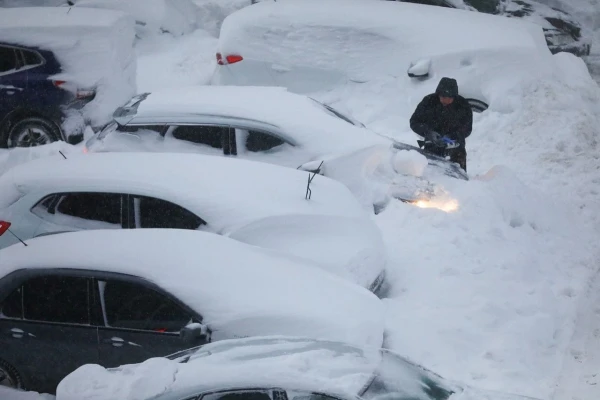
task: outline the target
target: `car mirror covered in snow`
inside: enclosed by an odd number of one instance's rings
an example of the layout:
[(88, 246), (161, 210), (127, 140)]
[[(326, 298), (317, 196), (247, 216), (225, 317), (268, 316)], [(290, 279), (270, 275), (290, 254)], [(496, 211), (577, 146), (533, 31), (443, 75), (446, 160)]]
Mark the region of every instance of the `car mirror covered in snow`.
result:
[(194, 345), (198, 343), (209, 335), (209, 332), (207, 326), (199, 323), (192, 323), (185, 326), (180, 332), (180, 336), (185, 343), (192, 345)]
[(414, 62), (411, 62), (409, 67), (407, 71), (409, 78), (425, 78), (429, 77), (429, 74), (431, 66), (431, 59), (427, 58), (428, 59), (421, 59)]

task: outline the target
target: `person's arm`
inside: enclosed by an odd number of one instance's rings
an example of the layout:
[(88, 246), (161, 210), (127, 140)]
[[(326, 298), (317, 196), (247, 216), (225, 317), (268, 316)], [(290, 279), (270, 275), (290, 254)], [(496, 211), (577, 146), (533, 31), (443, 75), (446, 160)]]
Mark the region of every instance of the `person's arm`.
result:
[(468, 137), (472, 133), (473, 112), (468, 102), (465, 99), (463, 107), (462, 117), (460, 121), (460, 125), (459, 132), (463, 139)]
[(427, 102), (427, 98), (424, 98), (417, 106), (415, 110), (410, 119), (410, 127), (414, 132), (423, 137), (427, 138), (430, 129), (427, 123), (427, 109), (428, 107)]

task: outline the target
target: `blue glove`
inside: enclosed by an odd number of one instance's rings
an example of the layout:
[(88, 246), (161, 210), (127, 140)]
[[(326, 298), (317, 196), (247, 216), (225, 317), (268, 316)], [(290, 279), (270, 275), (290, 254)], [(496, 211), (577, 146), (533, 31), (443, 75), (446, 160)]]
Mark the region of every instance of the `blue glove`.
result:
[(446, 136), (444, 136), (440, 139), (447, 145), (453, 145), (457, 142), (456, 141), (451, 139)]

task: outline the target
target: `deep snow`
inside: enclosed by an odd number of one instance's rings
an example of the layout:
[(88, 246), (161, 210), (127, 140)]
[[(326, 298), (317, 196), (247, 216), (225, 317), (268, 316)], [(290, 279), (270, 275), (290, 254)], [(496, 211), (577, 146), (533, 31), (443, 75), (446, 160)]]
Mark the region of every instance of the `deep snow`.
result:
[[(376, 217), (388, 245), (390, 294), (386, 300), (390, 347), (447, 377), (480, 387), (557, 400), (584, 400), (600, 398), (600, 385), (586, 375), (595, 372), (584, 368), (598, 368), (597, 363), (580, 363), (571, 359), (578, 354), (588, 361), (600, 359), (599, 339), (588, 339), (594, 313), (590, 280), (598, 268), (599, 255), (594, 246), (599, 234), (599, 201), (600, 165), (597, 142), (600, 126), (599, 88), (569, 55), (562, 54), (563, 73), (534, 77), (503, 96), (511, 107), (489, 110), (475, 117), (474, 132), (467, 142), (470, 176), (482, 176), (467, 183), (458, 182), (450, 188), (459, 201), (458, 211), (448, 213), (433, 209), (424, 209), (397, 202)], [(214, 60), (214, 25), (210, 25), (209, 32), (199, 31), (177, 38), (149, 38), (138, 43), (139, 69), (138, 86), (152, 88), (208, 82)], [(399, 78), (387, 77), (363, 85), (349, 86), (320, 95), (342, 111), (347, 111), (376, 131), (412, 143), (417, 137), (408, 130), (408, 119), (419, 98), (400, 91)], [(189, 49), (198, 37), (198, 52), (191, 57)], [(215, 2), (203, 1), (206, 7), (218, 7)]]

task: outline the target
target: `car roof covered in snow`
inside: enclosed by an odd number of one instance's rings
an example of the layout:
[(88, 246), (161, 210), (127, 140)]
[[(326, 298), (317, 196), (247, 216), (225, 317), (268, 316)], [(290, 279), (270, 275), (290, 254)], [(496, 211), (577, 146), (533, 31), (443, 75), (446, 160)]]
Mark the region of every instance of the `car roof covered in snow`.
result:
[(63, 380), (58, 389), (58, 397), (65, 400), (83, 400), (95, 398), (109, 399), (114, 398), (125, 399), (124, 393), (131, 393), (134, 387), (146, 387), (145, 398), (156, 396), (157, 400), (178, 400), (203, 392), (255, 388), (280, 388), (337, 394), (344, 398), (355, 396), (367, 385), (381, 363), (382, 357), (379, 347), (357, 347), (346, 343), (295, 337), (270, 336), (219, 341), (203, 346), (191, 354), (184, 364), (165, 358), (157, 358), (142, 364), (122, 366), (114, 369), (105, 369), (96, 365), (88, 365), (81, 367)]
[(282, 253), (244, 244), (222, 236), (199, 231), (167, 229), (135, 229), (131, 230), (92, 230), (54, 234), (27, 240), (28, 247), (18, 244), (0, 250), (0, 272), (2, 276), (17, 270), (55, 268), (92, 270), (126, 274), (144, 278), (163, 288), (200, 313), (214, 333), (234, 335), (306, 335), (360, 344), (381, 345), (383, 338), (383, 310), (379, 299), (367, 290), (323, 270), (313, 264), (288, 257)]
[(206, 221), (213, 230), (224, 233), (239, 227), (268, 217), (284, 215), (327, 215), (357, 217), (365, 217), (364, 211), (349, 189), (339, 182), (319, 175), (315, 176), (311, 184), (312, 198), (306, 201), (305, 195), (309, 173), (301, 171), (260, 162), (197, 154), (157, 153), (144, 152), (126, 153), (115, 152), (71, 155), (66, 160), (59, 156), (40, 159), (16, 166), (0, 177), (0, 209), (6, 208), (23, 196), (29, 193), (56, 193), (74, 191), (93, 191), (120, 193), (154, 197), (174, 203), (189, 210)]
[(185, 118), (203, 116), (230, 117), (242, 120), (259, 121), (273, 126), (290, 142), (317, 154), (337, 153), (355, 150), (368, 146), (385, 143), (392, 144), (389, 140), (331, 114), (323, 106), (307, 96), (296, 94), (280, 87), (228, 86), (193, 86), (184, 88), (166, 89), (150, 93), (137, 107), (134, 118), (129, 123), (149, 123), (164, 118), (176, 121), (179, 116)]
[[(107, 29), (117, 24), (126, 15), (122, 12), (114, 10), (105, 10), (77, 7), (16, 7), (12, 8), (0, 8), (0, 32), (2, 32), (2, 41), (9, 39), (4, 36), (4, 31), (21, 30), (31, 30), (54, 29), (62, 31), (70, 29), (78, 30), (95, 29), (100, 28)], [(20, 32), (16, 31), (12, 34), (26, 36), (28, 31)], [(73, 40), (79, 39), (74, 36)]]

